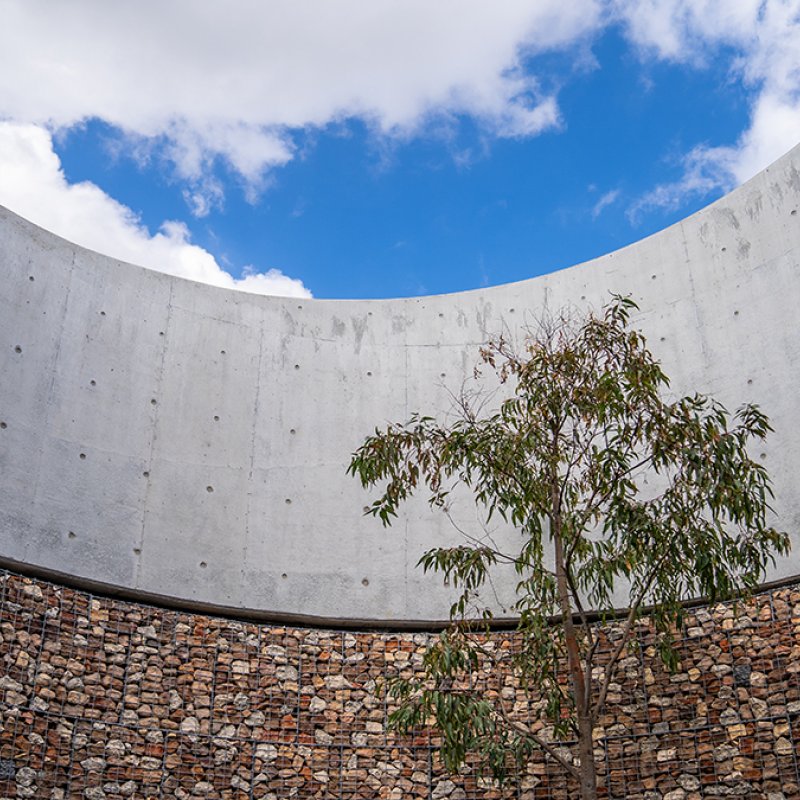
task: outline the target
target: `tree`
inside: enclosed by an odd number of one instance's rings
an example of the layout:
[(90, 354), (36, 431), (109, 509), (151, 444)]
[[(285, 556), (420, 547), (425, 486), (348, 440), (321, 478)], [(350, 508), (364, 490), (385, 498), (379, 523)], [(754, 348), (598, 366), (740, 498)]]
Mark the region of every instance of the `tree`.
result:
[[(430, 548), (419, 561), (424, 570), (437, 572), (460, 592), (450, 611), (450, 627), (426, 650), (422, 677), (397, 677), (389, 687), (398, 704), (389, 723), (404, 732), (433, 720), (441, 732), (441, 754), (446, 768), (455, 772), (471, 754), (500, 781), (507, 776), (509, 762), (525, 761), (536, 748), (543, 750), (579, 781), (583, 800), (598, 797), (592, 733), (602, 711), (618, 663), (632, 645), (634, 629), (645, 608), (657, 632), (660, 653), (668, 667), (677, 665), (673, 637), (685, 598), (701, 596), (712, 602), (750, 591), (760, 582), (768, 563), (789, 550), (788, 536), (767, 524), (771, 488), (767, 470), (748, 455), (748, 445), (771, 431), (767, 417), (754, 404), (743, 405), (732, 417), (721, 404), (701, 394), (667, 400), (668, 379), (629, 319), (635, 302), (616, 295), (602, 311), (574, 322), (565, 315), (544, 323), (516, 349), (502, 336), (481, 347), (479, 369), (494, 369), (506, 392), (495, 411), (485, 411), (486, 397), (460, 395), (456, 422), (442, 426), (432, 417), (415, 414), (407, 424), (393, 424), (367, 438), (353, 456), (348, 470), (367, 488), (380, 484), (383, 492), (368, 510), (388, 526), (402, 503), (417, 490), (425, 490), (431, 506), (449, 512), (453, 488), (468, 488), (486, 524), (496, 515), (519, 529), (519, 547), (505, 553), (487, 533), (466, 536), (459, 546)], [(469, 678), (498, 656), (485, 642), (492, 615), (480, 592), (501, 564), (513, 565), (517, 577), (514, 606), (520, 647), (505, 665), (536, 698), (547, 729), (517, 717), (502, 698), (475, 691)], [(627, 591), (627, 611), (616, 612), (613, 603), (618, 591)], [(577, 741), (577, 759), (561, 745), (570, 737)], [(592, 625), (588, 608), (598, 613), (600, 622)]]

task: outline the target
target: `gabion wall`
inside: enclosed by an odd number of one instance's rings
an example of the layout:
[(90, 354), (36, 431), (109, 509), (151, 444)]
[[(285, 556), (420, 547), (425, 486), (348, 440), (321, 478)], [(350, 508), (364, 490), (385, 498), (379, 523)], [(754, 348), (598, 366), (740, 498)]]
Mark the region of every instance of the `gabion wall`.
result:
[[(244, 800), (254, 798), (517, 798), (527, 800), (576, 796), (558, 765), (541, 758), (523, 768), (518, 782), (498, 789), (469, 770), (455, 777), (444, 774), (437, 759), (435, 734), (427, 730), (403, 739), (385, 732), (386, 701), (375, 689), (388, 676), (417, 666), (430, 634), (364, 633), (258, 625), (124, 602), (0, 571), (0, 797), (102, 800), (165, 798)], [(609, 797), (645, 800), (694, 800), (705, 797), (799, 798), (800, 699), (800, 586), (763, 593), (737, 611), (727, 604), (690, 612), (684, 631), (680, 672), (667, 675), (654, 656), (650, 632), (645, 625), (638, 632), (641, 647), (622, 663), (596, 743), (596, 754)], [(509, 675), (485, 674), (483, 690), (499, 693), (520, 718), (530, 712), (526, 699)], [(495, 633), (488, 645), (504, 652), (514, 648), (513, 634)]]

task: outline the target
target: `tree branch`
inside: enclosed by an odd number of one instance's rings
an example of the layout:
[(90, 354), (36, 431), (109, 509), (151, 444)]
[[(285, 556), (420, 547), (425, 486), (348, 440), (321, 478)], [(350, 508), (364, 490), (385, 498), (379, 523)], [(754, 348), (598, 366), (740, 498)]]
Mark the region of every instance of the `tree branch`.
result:
[(594, 721), (598, 717), (604, 705), (610, 683), (613, 676), (614, 668), (624, 648), (629, 641), (632, 627), (645, 596), (663, 563), (670, 554), (668, 549), (653, 567), (630, 608), (624, 624), (622, 637), (612, 652), (611, 658), (606, 667), (605, 674), (600, 686), (597, 700), (593, 705), (592, 713)]
[(580, 778), (580, 771), (573, 763), (562, 756), (554, 746), (529, 730), (526, 726), (510, 717), (503, 706), (502, 700), (495, 708), (505, 723), (515, 731), (531, 741), (560, 764), (564, 768), (569, 772), (571, 776), (579, 780)]

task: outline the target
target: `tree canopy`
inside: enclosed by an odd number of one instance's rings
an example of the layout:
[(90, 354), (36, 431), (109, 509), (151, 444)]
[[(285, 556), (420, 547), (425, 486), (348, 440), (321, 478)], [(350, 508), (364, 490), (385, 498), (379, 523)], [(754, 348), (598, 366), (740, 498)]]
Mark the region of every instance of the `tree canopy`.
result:
[[(443, 426), (434, 417), (415, 414), (406, 424), (392, 424), (368, 437), (353, 455), (349, 470), (366, 487), (381, 486), (381, 493), (368, 510), (388, 526), (406, 499), (422, 490), (433, 507), (448, 511), (456, 485), (468, 488), (487, 526), (497, 516), (520, 532), (515, 548), (501, 550), (483, 528), (454, 546), (429, 548), (418, 563), (459, 590), (451, 609), (451, 625), (425, 654), (424, 675), (394, 681), (390, 690), (400, 704), (390, 722), (405, 731), (433, 719), (442, 733), (442, 756), (447, 767), (455, 771), (470, 753), (477, 754), (496, 778), (505, 778), (510, 756), (517, 761), (542, 748), (580, 782), (583, 800), (597, 796), (591, 732), (604, 706), (616, 665), (631, 644), (633, 627), (645, 608), (657, 631), (661, 657), (674, 666), (673, 634), (685, 599), (698, 596), (714, 601), (756, 588), (770, 560), (788, 551), (788, 536), (768, 523), (772, 488), (766, 469), (747, 450), (771, 431), (767, 417), (755, 404), (742, 405), (732, 416), (718, 401), (699, 393), (670, 399), (668, 378), (629, 319), (636, 306), (631, 299), (617, 296), (598, 314), (545, 320), (517, 347), (501, 336), (480, 348), (479, 367), (494, 371), (507, 392), (493, 410), (480, 396), (461, 394), (456, 421)], [(500, 564), (512, 565), (517, 575), (514, 607), (521, 646), (507, 665), (541, 701), (539, 707), (550, 733), (514, 715), (502, 700), (471, 691), (469, 677), (491, 654), (481, 634), (494, 615), (480, 591)], [(600, 658), (600, 643), (612, 618), (616, 626), (611, 651)], [(577, 740), (577, 758), (568, 757), (555, 743), (559, 738)], [(628, 599), (621, 617), (614, 605), (621, 591)], [(600, 614), (600, 624), (591, 624), (588, 609)]]

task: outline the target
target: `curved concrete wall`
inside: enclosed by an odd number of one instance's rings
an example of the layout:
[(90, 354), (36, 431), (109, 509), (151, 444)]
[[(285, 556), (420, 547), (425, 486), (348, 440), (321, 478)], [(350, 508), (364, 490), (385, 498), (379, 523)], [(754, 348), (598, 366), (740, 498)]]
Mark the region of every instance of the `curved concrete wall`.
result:
[[(446, 616), (448, 594), (413, 566), (430, 543), (458, 539), (450, 523), (417, 503), (388, 532), (361, 512), (369, 497), (344, 473), (350, 454), (375, 425), (406, 418), (412, 411), (448, 410), (450, 389), (457, 390), (474, 365), (477, 346), (504, 325), (512, 328), (544, 307), (601, 305), (612, 292), (631, 293), (641, 305), (640, 324), (677, 391), (709, 391), (731, 407), (748, 400), (762, 404), (776, 428), (762, 456), (774, 477), (779, 525), (799, 538), (800, 502), (796, 463), (800, 450), (800, 324), (796, 318), (800, 302), (800, 147), (720, 201), (653, 237), (580, 266), (525, 282), (454, 295), (382, 301), (300, 301), (251, 295), (213, 288), (115, 261), (59, 239), (2, 209), (0, 217), (0, 556), (122, 587), (214, 604), (327, 617), (371, 619), (440, 619)], [(774, 578), (799, 572), (800, 545), (769, 575)]]

